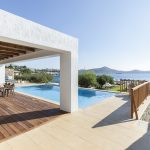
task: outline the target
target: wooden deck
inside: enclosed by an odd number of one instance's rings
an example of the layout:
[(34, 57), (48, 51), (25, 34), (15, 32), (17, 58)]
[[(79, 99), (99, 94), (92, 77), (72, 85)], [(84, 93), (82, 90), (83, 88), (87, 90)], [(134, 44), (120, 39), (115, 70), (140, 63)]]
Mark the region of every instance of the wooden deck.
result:
[(65, 113), (59, 109), (59, 106), (51, 103), (34, 98), (27, 96), (19, 94), (15, 94), (15, 96), (10, 95), (9, 97), (4, 97), (6, 98), (0, 97), (0, 142), (11, 137), (13, 137), (19, 134), (23, 133), (32, 129), (46, 122), (50, 121), (63, 114)]

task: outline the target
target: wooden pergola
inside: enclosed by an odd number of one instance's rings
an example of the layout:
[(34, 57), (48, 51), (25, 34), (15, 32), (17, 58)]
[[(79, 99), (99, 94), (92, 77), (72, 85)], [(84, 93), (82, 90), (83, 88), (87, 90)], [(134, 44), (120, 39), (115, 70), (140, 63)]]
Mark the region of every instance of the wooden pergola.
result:
[(8, 58), (17, 56), (25, 54), (32, 52), (34, 52), (37, 50), (34, 48), (25, 46), (9, 43), (8, 43), (0, 41), (0, 60), (8, 59)]

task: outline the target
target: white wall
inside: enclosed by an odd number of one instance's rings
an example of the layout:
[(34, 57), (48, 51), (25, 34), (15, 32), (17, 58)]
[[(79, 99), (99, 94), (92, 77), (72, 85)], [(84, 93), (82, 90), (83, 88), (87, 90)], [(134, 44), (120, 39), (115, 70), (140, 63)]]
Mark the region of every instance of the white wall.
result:
[(5, 82), (5, 65), (0, 65), (0, 84), (6, 83)]
[(78, 110), (78, 62), (78, 57), (77, 50), (75, 53), (71, 53), (63, 54), (60, 55), (60, 109), (69, 112), (73, 112)]

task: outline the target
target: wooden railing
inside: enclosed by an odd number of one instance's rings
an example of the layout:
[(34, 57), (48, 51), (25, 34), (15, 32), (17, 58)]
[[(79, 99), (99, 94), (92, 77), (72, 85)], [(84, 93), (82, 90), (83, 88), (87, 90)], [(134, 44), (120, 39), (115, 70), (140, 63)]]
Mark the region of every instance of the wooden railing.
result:
[(137, 112), (139, 107), (144, 101), (148, 96), (149, 95), (149, 91), (150, 83), (148, 82), (144, 82), (146, 83), (143, 83), (131, 89), (131, 118), (133, 118), (133, 114), (135, 113), (135, 115), (136, 119), (140, 118), (138, 116), (138, 112)]
[(127, 92), (129, 90), (129, 86), (134, 87), (145, 82), (145, 80), (136, 80), (124, 79), (120, 79), (120, 92)]

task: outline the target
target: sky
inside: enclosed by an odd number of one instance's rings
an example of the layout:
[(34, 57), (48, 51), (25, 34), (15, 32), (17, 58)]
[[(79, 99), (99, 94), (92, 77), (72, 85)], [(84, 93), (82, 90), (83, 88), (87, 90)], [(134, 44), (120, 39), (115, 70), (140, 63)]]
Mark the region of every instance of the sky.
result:
[[(146, 70), (150, 70), (150, 0), (0, 0), (0, 9), (2, 9), (38, 23), (65, 33), (77, 37), (79, 40), (79, 69), (100, 68), (98, 67), (107, 66), (115, 69), (124, 70), (130, 70), (135, 69)], [(22, 65), (26, 65), (32, 68), (59, 68), (59, 57), (55, 58), (50, 58), (18, 63), (16, 64)]]

